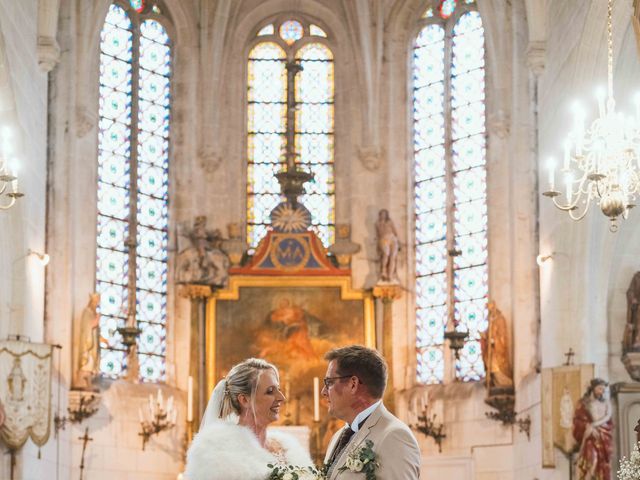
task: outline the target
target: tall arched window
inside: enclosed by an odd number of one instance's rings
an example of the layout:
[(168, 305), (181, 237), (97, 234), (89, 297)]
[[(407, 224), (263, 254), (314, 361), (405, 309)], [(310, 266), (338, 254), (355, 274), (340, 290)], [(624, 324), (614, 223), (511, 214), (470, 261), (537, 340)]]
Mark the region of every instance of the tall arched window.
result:
[(255, 45), (249, 53), (248, 66), (248, 134), (247, 221), (247, 242), (253, 249), (266, 234), (271, 210), (283, 199), (275, 174), (281, 170), (285, 143), (287, 77), (285, 67), (287, 62), (297, 60), (303, 68), (296, 81), (295, 99), (297, 104), (295, 142), (297, 161), (307, 170), (314, 174), (314, 179), (306, 185), (306, 194), (301, 197), (302, 202), (312, 215), (312, 224), (326, 247), (333, 243), (335, 226), (334, 167), (334, 72), (333, 55), (326, 42), (327, 33), (318, 26), (301, 21), (288, 19), (266, 25), (258, 33)]
[(127, 365), (126, 350), (116, 329), (124, 326), (127, 315), (135, 315), (137, 325), (142, 331), (138, 339), (138, 358), (140, 366), (140, 378), (145, 381), (162, 381), (165, 377), (167, 271), (169, 130), (171, 55), (171, 42), (163, 23), (161, 7), (154, 2), (140, 0), (127, 2), (114, 2), (109, 8), (101, 34), (100, 51), (98, 169), (98, 203), (96, 291), (101, 294), (100, 309), (100, 371), (105, 376), (118, 377), (124, 374)]
[(488, 269), (487, 262), (486, 142), (485, 121), (485, 69), (484, 30), (473, 0), (432, 0), (420, 21), (420, 30), (415, 40), (413, 54), (413, 99), (414, 131), (416, 287), (417, 371), (418, 381), (425, 383), (440, 383), (446, 380), (444, 372), (454, 370), (445, 366), (450, 356), (445, 354), (444, 335), (447, 325), (469, 333), (459, 358), (455, 361), (455, 378), (464, 381), (480, 380), (485, 374), (481, 354), (480, 335), (487, 327)]

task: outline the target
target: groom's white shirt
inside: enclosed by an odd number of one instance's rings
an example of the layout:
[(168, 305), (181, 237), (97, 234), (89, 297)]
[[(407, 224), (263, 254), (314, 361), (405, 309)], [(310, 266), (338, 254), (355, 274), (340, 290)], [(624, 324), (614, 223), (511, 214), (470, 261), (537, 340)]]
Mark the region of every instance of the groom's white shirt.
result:
[[(419, 480), (421, 454), (416, 440), (409, 428), (386, 409), (380, 402), (374, 409), (360, 429), (353, 436), (350, 441), (335, 461), (329, 472), (328, 480), (363, 480), (364, 476), (362, 472), (352, 472), (347, 469), (340, 472), (340, 468), (344, 466), (349, 453), (360, 446), (365, 440), (371, 440), (379, 467), (376, 471), (376, 478), (380, 480)], [(342, 431), (340, 428), (333, 437), (330, 443), (324, 462), (328, 461)], [(356, 419), (352, 422), (357, 425)]]
[(360, 423), (371, 415), (375, 410), (382, 402), (382, 400), (379, 400), (364, 410), (357, 414), (353, 421), (351, 425), (347, 424), (346, 427), (352, 429), (356, 433), (358, 432)]

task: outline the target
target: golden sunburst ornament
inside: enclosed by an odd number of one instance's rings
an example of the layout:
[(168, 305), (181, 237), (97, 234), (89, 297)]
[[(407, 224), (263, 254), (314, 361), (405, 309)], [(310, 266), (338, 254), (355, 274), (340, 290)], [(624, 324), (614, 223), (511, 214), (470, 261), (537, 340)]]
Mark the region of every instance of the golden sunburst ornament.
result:
[(295, 208), (288, 202), (284, 202), (277, 206), (271, 213), (271, 220), (273, 228), (277, 231), (285, 233), (300, 232), (306, 231), (311, 222), (310, 213), (304, 206), (298, 204)]

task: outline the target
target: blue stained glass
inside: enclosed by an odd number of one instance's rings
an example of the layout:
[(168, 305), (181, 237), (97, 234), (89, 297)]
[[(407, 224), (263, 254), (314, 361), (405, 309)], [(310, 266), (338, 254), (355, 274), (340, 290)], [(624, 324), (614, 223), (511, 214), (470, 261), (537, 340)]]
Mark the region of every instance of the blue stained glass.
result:
[[(114, 379), (126, 372), (126, 352), (116, 328), (123, 326), (128, 308), (129, 268), (137, 268), (136, 287), (138, 297), (144, 289), (153, 290), (156, 300), (162, 307), (141, 312), (139, 297), (136, 313), (142, 332), (139, 342), (140, 351), (139, 360), (147, 366), (139, 370), (143, 381), (162, 381), (165, 375), (164, 358), (166, 335), (162, 334), (166, 320), (166, 287), (168, 220), (168, 147), (170, 92), (170, 41), (164, 27), (155, 20), (144, 20), (140, 26), (139, 50), (133, 53), (133, 25), (123, 7), (111, 5), (101, 34), (99, 124), (97, 261), (96, 266), (96, 289), (101, 295), (101, 373)], [(133, 76), (138, 78), (139, 91), (135, 92), (138, 102), (135, 125), (138, 129), (136, 149), (138, 153), (137, 178), (131, 178), (131, 141), (133, 90)], [(131, 257), (127, 243), (132, 228), (137, 239), (135, 266), (130, 264)], [(131, 181), (137, 182), (138, 194), (135, 199), (130, 198)], [(131, 2), (131, 6), (141, 12), (145, 2)], [(137, 72), (132, 70), (134, 55), (140, 66)], [(131, 204), (135, 200), (136, 217), (131, 217)]]
[[(446, 305), (452, 305), (458, 330), (469, 330), (470, 336), (456, 363), (456, 377), (464, 381), (480, 380), (484, 375), (479, 340), (479, 333), (486, 329), (486, 305), (488, 293), (487, 259), (488, 255), (487, 234), (485, 106), (484, 33), (480, 16), (475, 10), (466, 11), (456, 19), (454, 13), (458, 2), (454, 0), (440, 0), (437, 11), (453, 33), (445, 38), (445, 28), (437, 24), (427, 24), (419, 32), (414, 43), (413, 62), (413, 95), (415, 184), (416, 316), (418, 359), (418, 380), (425, 383), (438, 383), (444, 381), (443, 334), (447, 324)], [(447, 256), (447, 235), (452, 236), (455, 247), (460, 253), (456, 256)], [(451, 50), (451, 63), (445, 64), (445, 50)], [(450, 79), (450, 90), (445, 92), (445, 77)], [(434, 12), (430, 9), (422, 18), (432, 17)], [(451, 112), (449, 124), (444, 113), (447, 109)], [(453, 298), (448, 295), (453, 282)], [(451, 142), (445, 149), (445, 143), (450, 137)]]
[[(255, 46), (249, 54), (248, 71), (248, 128), (247, 149), (248, 153), (247, 184), (247, 241), (250, 247), (255, 247), (266, 232), (271, 210), (283, 199), (275, 174), (281, 170), (285, 145), (287, 76), (285, 68), (286, 54), (280, 46), (272, 42), (263, 42)], [(333, 120), (334, 116), (333, 95), (333, 55), (325, 45), (311, 42), (296, 51), (296, 57), (304, 68), (297, 78), (296, 100), (298, 104), (296, 115), (295, 147), (299, 162), (315, 175), (314, 180), (306, 185), (306, 194), (301, 197), (301, 201), (311, 213), (313, 226), (325, 245), (329, 246), (334, 239), (335, 207), (333, 160)], [(285, 22), (280, 32), (286, 31), (287, 39), (297, 39), (296, 26)]]

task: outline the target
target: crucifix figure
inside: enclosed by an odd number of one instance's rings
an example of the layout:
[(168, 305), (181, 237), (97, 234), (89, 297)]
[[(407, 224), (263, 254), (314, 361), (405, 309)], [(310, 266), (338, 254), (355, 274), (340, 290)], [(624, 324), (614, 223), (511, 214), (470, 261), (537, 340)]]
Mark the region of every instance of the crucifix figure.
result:
[(575, 352), (570, 347), (569, 351), (564, 354), (565, 357), (567, 357), (566, 361), (563, 365), (567, 366), (573, 365), (573, 357), (575, 356)]
[(82, 454), (81, 458), (80, 471), (80, 480), (83, 480), (84, 461), (85, 457), (86, 447), (88, 443), (88, 442), (93, 440), (93, 438), (89, 437), (88, 434), (88, 426), (85, 430), (84, 436), (80, 437), (78, 437), (78, 439), (83, 441)]

